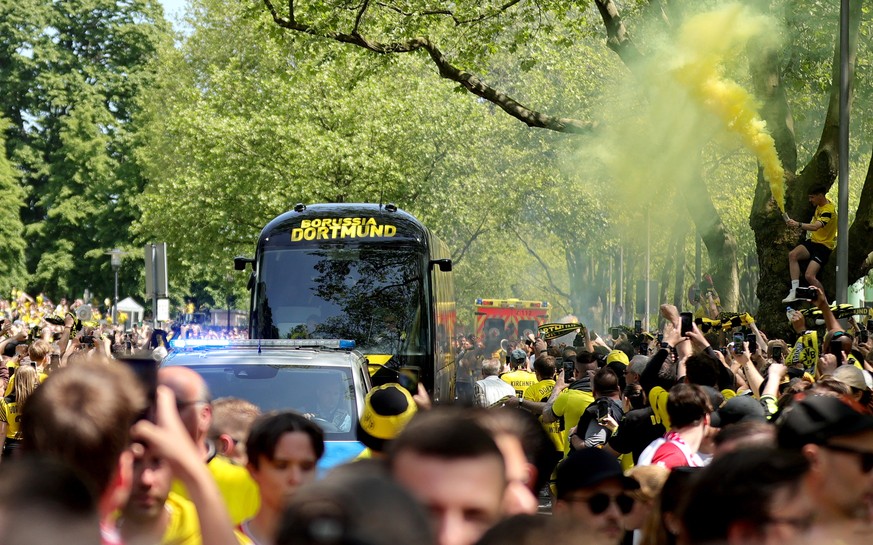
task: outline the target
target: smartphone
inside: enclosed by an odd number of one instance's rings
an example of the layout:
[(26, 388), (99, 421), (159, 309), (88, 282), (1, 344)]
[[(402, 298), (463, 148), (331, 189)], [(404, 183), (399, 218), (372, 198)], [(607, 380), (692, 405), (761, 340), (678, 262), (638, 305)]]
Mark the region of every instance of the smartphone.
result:
[(829, 348), (830, 353), (836, 356), (837, 366), (843, 365), (844, 361), (843, 360), (842, 342), (835, 342), (831, 341)]
[(860, 332), (859, 338), (860, 342), (864, 343), (868, 342), (869, 338), (869, 331), (866, 329), (861, 329)]
[(563, 361), (564, 377), (564, 381), (568, 383), (572, 381), (574, 376), (575, 368), (575, 360), (571, 359), (566, 359)]
[(94, 343), (94, 336), (92, 335), (84, 335), (80, 337), (80, 344), (88, 346)]
[(619, 339), (620, 335), (620, 328), (618, 327), (611, 327), (610, 330), (611, 337), (614, 341), (615, 340)]
[(783, 359), (782, 348), (781, 346), (773, 346), (772, 349), (772, 358), (775, 362), (779, 363), (783, 363)]
[(641, 320), (635, 320), (634, 323), (634, 330), (636, 334), (640, 334), (642, 333), (642, 329)]
[(639, 354), (644, 355), (648, 355), (649, 343), (645, 342), (641, 342), (639, 346)]
[(609, 400), (604, 398), (599, 398), (596, 403), (597, 416), (597, 420), (600, 420), (608, 416), (609, 416)]
[(686, 336), (692, 329), (693, 318), (693, 314), (689, 312), (680, 312), (681, 324), (681, 330), (680, 332), (682, 336)]
[(799, 287), (795, 289), (795, 296), (799, 299), (811, 301), (816, 298), (816, 292), (813, 288), (807, 287)]
[(746, 341), (749, 347), (749, 352), (753, 354), (757, 351), (757, 337), (754, 333), (746, 335)]
[(401, 367), (398, 373), (398, 383), (412, 395), (416, 395), (418, 392), (418, 386), (420, 378), (420, 367), (415, 367), (409, 366), (407, 367)]
[(731, 344), (734, 348), (734, 354), (744, 354), (745, 352), (744, 346), (745, 336), (741, 334), (734, 334)]
[(146, 394), (147, 405), (143, 412), (138, 415), (137, 420), (145, 419), (155, 423), (156, 417), (156, 392), (158, 381), (158, 362), (154, 360), (150, 353), (140, 355), (128, 355), (117, 360), (127, 365), (134, 373), (137, 377)]

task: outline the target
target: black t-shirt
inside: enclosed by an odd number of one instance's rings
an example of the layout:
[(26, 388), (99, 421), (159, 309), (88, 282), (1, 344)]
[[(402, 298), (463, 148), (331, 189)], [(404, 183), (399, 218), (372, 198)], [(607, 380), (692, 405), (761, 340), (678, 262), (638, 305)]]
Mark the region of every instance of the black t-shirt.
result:
[(619, 453), (631, 453), (635, 464), (643, 450), (653, 441), (663, 436), (667, 432), (662, 423), (656, 421), (657, 417), (651, 407), (646, 407), (641, 409), (632, 410), (625, 414), (619, 425), (618, 429), (608, 441), (609, 446)]

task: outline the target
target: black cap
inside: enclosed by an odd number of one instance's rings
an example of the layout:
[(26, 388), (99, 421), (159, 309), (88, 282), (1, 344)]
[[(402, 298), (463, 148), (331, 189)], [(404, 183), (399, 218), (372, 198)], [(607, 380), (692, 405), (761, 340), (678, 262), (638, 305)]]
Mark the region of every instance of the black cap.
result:
[(567, 494), (576, 490), (593, 487), (607, 480), (618, 479), (623, 485), (625, 489), (639, 489), (639, 483), (634, 479), (624, 475), (621, 465), (615, 457), (598, 448), (584, 448), (570, 453), (557, 467), (556, 479), (557, 497), (564, 498)]
[(777, 423), (777, 441), (781, 448), (800, 448), (806, 444), (826, 444), (831, 438), (849, 435), (873, 429), (873, 416), (860, 413), (840, 398), (825, 396), (811, 396), (797, 402), (789, 408)]
[(711, 426), (720, 428), (735, 423), (754, 420), (763, 422), (767, 421), (765, 414), (764, 408), (760, 401), (749, 395), (738, 395), (728, 400), (724, 403), (715, 411), (711, 415)]

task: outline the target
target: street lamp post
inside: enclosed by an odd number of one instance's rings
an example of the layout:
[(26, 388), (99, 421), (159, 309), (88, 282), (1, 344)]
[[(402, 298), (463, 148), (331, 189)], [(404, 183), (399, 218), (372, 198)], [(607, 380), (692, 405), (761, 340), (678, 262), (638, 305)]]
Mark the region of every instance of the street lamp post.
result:
[(227, 313), (226, 332), (228, 337), (230, 337), (231, 327), (231, 302), (233, 297), (232, 294), (232, 289), (234, 277), (231, 273), (228, 273), (225, 278), (227, 285), (226, 303), (227, 307)]
[(114, 296), (112, 310), (112, 318), (113, 324), (117, 324), (118, 316), (118, 312), (117, 308), (118, 302), (118, 275), (121, 264), (121, 257), (126, 253), (116, 247), (114, 249), (106, 253), (110, 256), (110, 261), (114, 274)]

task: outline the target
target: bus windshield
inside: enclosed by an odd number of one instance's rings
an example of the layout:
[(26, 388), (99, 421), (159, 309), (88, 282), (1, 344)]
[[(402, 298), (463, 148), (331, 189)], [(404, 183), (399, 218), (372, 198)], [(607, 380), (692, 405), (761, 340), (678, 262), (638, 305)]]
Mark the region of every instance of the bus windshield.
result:
[(427, 343), (424, 331), (426, 316), (422, 311), (424, 304), (423, 264), (419, 248), (382, 244), (377, 246), (359, 245), (344, 245), (312, 247), (266, 247), (261, 255), (255, 299), (256, 317), (261, 336), (265, 338), (301, 338), (350, 339), (355, 341), (359, 350), (368, 354), (423, 354)]

